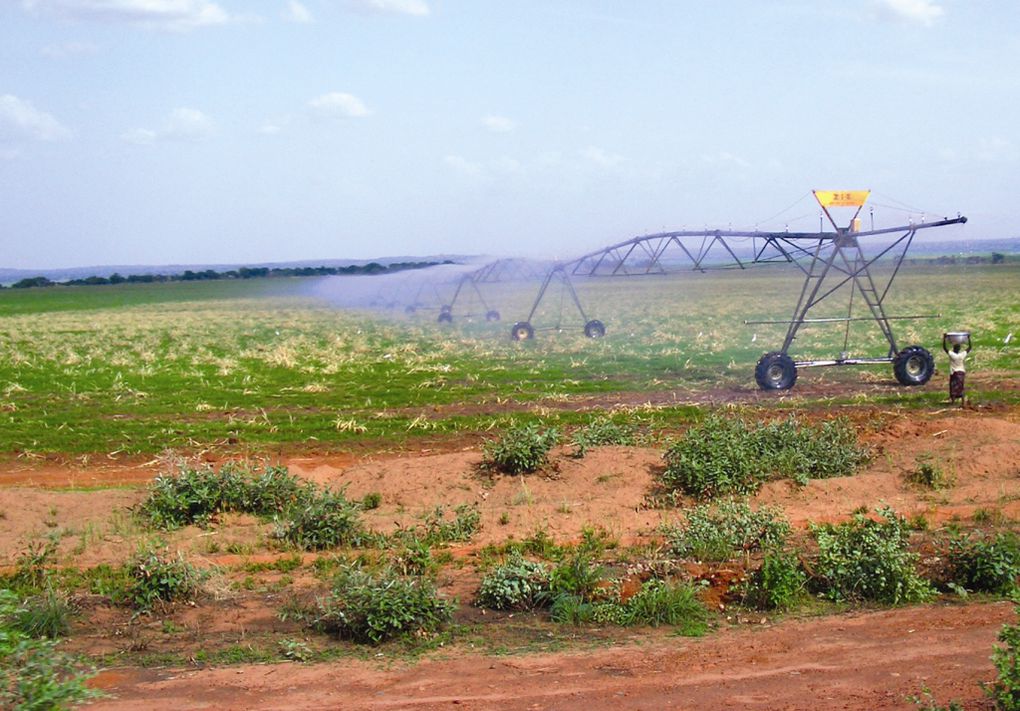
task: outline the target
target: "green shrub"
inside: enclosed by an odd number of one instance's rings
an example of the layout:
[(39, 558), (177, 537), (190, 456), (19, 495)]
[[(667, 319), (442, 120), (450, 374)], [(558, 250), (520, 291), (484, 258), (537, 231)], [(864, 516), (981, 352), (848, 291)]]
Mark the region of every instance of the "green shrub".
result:
[(767, 551), (760, 567), (753, 572), (742, 587), (742, 604), (761, 610), (785, 610), (791, 608), (806, 586), (806, 577), (795, 554), (774, 548)]
[(379, 508), (382, 502), (382, 495), (378, 492), (371, 492), (366, 494), (362, 499), (361, 503), (363, 510), (373, 510)]
[(241, 512), (264, 516), (279, 514), (296, 505), (313, 493), (312, 487), (290, 474), (285, 467), (267, 467), (259, 474), (236, 465), (227, 464), (216, 470), (211, 467), (201, 469), (183, 468), (175, 475), (161, 475), (155, 479), (145, 500), (140, 506), (140, 511), (154, 527), (170, 530), (194, 523), (205, 526), (218, 514), (226, 512)]
[(343, 566), (334, 578), (331, 595), (317, 601), (317, 609), (312, 623), (316, 628), (344, 639), (375, 644), (406, 634), (430, 634), (450, 619), (454, 605), (438, 596), (432, 583), (422, 578), (404, 578), (389, 569), (373, 574), (354, 566)]
[(935, 594), (931, 585), (919, 575), (915, 567), (918, 556), (907, 549), (909, 531), (905, 521), (888, 508), (878, 509), (880, 520), (873, 520), (860, 513), (855, 514), (852, 521), (837, 525), (827, 525), (812, 528), (819, 550), (815, 565), (816, 583), (822, 593), (834, 601), (853, 601), (864, 600), (895, 604), (921, 602), (929, 599)]
[(72, 610), (66, 595), (48, 587), (43, 593), (31, 596), (25, 599), (9, 623), (29, 637), (54, 639), (66, 635), (69, 629)]
[(1020, 711), (1020, 625), (1005, 624), (1001, 629), (998, 635), (998, 640), (1003, 646), (996, 645), (993, 649), (992, 661), (997, 671), (997, 679), (985, 687), (985, 692), (993, 701), (998, 711)]
[(497, 610), (525, 610), (543, 606), (548, 602), (550, 585), (550, 572), (544, 564), (526, 559), (517, 551), (510, 553), (504, 563), (496, 567), (482, 578), (476, 601), (479, 606)]
[(805, 484), (808, 479), (851, 475), (868, 457), (868, 451), (857, 444), (855, 433), (849, 423), (842, 419), (825, 422), (819, 426), (802, 424), (792, 416), (786, 420), (760, 425), (749, 423), (742, 419), (711, 415), (699, 425), (690, 428), (682, 437), (668, 448), (664, 456), (666, 467), (661, 479), (668, 489), (703, 499), (732, 494), (744, 495), (756, 492), (765, 481), (781, 478), (791, 478)]
[(704, 633), (707, 627), (708, 612), (697, 598), (694, 588), (687, 584), (677, 583), (669, 583), (659, 580), (652, 580), (645, 583), (640, 590), (622, 605), (623, 611), (621, 624), (626, 625), (669, 626), (678, 627), (681, 634), (692, 636), (698, 636)]
[(277, 521), (276, 536), (304, 550), (320, 550), (345, 545), (358, 545), (364, 540), (365, 535), (360, 522), (360, 508), (358, 504), (347, 499), (343, 490), (337, 491), (326, 490), (317, 494), (308, 496), (301, 504), (290, 509), (285, 519)]
[(674, 584), (659, 580), (646, 582), (639, 592), (624, 602), (615, 597), (598, 600), (574, 594), (561, 594), (555, 598), (550, 609), (551, 620), (561, 624), (610, 624), (622, 626), (660, 626), (667, 625), (677, 627), (682, 635), (696, 636), (703, 634), (707, 626), (708, 610), (697, 600), (695, 590), (687, 584)]
[(663, 532), (673, 553), (678, 556), (713, 561), (729, 560), (736, 552), (768, 547), (781, 546), (790, 532), (790, 526), (778, 509), (763, 506), (756, 511), (752, 510), (748, 504), (731, 499), (722, 501), (715, 506), (705, 505), (696, 506), (686, 512), (686, 519), (683, 524), (663, 527)]
[(548, 454), (558, 440), (558, 432), (552, 428), (543, 431), (535, 424), (513, 426), (496, 440), (488, 442), (483, 446), (483, 466), (513, 475), (535, 472), (548, 463)]
[(949, 563), (953, 581), (968, 590), (1007, 595), (1017, 590), (1017, 577), (1020, 573), (1020, 538), (1013, 531), (997, 535), (993, 540), (962, 538), (953, 539), (950, 544)]
[(908, 481), (922, 487), (934, 490), (946, 488), (951, 484), (950, 480), (943, 470), (930, 454), (923, 454), (916, 457), (916, 468), (907, 473)]
[(454, 510), (454, 516), (452, 520), (446, 518), (445, 507), (439, 506), (425, 516), (423, 536), (426, 541), (432, 544), (437, 544), (449, 542), (467, 542), (480, 529), (480, 513), (477, 507), (466, 504), (456, 506)]
[(575, 449), (574, 456), (580, 458), (585, 456), (590, 448), (599, 446), (614, 445), (632, 445), (635, 441), (633, 428), (629, 426), (615, 423), (607, 417), (599, 417), (594, 419), (585, 426), (574, 432), (571, 442)]
[(604, 589), (602, 583), (604, 572), (603, 568), (593, 563), (588, 555), (583, 552), (578, 551), (551, 571), (549, 582), (550, 595), (554, 598), (564, 595), (570, 595), (579, 597), (584, 600), (591, 600), (595, 598), (597, 593)]
[(15, 593), (6, 589), (0, 589), (0, 708), (40, 710), (66, 708), (99, 696), (100, 692), (87, 687), (84, 682), (93, 674), (72, 657), (57, 650), (55, 642), (30, 638), (14, 621), (19, 618), (24, 608)]
[(180, 551), (172, 556), (168, 551), (146, 548), (137, 552), (127, 565), (130, 581), (126, 594), (128, 602), (137, 609), (145, 611), (149, 610), (157, 603), (194, 600), (201, 590), (201, 575), (191, 564), (187, 562)]

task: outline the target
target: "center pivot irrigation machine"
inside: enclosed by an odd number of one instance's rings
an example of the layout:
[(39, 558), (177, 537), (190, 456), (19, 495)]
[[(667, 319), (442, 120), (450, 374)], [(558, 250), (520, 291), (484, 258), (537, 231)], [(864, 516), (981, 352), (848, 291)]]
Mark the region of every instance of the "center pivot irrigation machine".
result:
[[(560, 281), (581, 316), (586, 337), (597, 338), (605, 335), (604, 323), (588, 317), (571, 282), (571, 276), (614, 276), (670, 273), (666, 266), (679, 260), (699, 272), (715, 269), (746, 268), (751, 265), (781, 262), (793, 264), (804, 273), (804, 282), (790, 320), (745, 321), (745, 324), (786, 324), (788, 329), (780, 349), (764, 354), (755, 367), (755, 380), (765, 390), (790, 389), (795, 383), (799, 368), (891, 363), (896, 380), (903, 385), (923, 385), (934, 373), (934, 359), (928, 350), (915, 344), (900, 349), (890, 324), (894, 320), (932, 318), (937, 315), (888, 316), (883, 305), (917, 231), (967, 222), (966, 216), (861, 232), (859, 215), (871, 191), (813, 191), (814, 196), (834, 230), (813, 233), (716, 230), (665, 232), (636, 237), (553, 266), (543, 280), (527, 319), (513, 324), (510, 335), (513, 340), (534, 339), (535, 329), (531, 322), (554, 279)], [(842, 354), (830, 359), (796, 360), (788, 353), (802, 326), (817, 323), (847, 323)], [(871, 321), (877, 325), (890, 346), (886, 355), (880, 357), (848, 358), (850, 322)], [(849, 295), (845, 318), (808, 318), (809, 312), (849, 283)], [(899, 234), (894, 241), (867, 258), (860, 245), (863, 238)], [(894, 265), (884, 283), (873, 276), (871, 266), (889, 255)], [(846, 227), (839, 226), (831, 214), (830, 208), (856, 208)], [(736, 243), (752, 240), (752, 256), (739, 259)], [(854, 316), (854, 297), (858, 292), (866, 307), (861, 316)]]

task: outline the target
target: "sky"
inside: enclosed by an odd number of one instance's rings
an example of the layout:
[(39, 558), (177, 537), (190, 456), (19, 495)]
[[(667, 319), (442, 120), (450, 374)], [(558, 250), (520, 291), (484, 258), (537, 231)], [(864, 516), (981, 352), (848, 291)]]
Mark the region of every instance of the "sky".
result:
[(1013, 0), (76, 0), (0, 0), (0, 267), (29, 269), (110, 264), (208, 264), (442, 254), (483, 254), (567, 258), (641, 233), (698, 228), (815, 229), (819, 220), (810, 189), (871, 189), (877, 227), (962, 213), (971, 220), (954, 234), (969, 240), (1020, 236), (1020, 6)]

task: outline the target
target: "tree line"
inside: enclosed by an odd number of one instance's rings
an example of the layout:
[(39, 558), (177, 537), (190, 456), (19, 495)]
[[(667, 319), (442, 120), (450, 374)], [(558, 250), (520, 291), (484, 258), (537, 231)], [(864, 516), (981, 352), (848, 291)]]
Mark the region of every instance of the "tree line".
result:
[(341, 275), (375, 275), (454, 263), (450, 260), (440, 261), (397, 262), (386, 265), (377, 262), (339, 267), (322, 266), (312, 267), (244, 267), (220, 272), (210, 269), (198, 271), (188, 270), (178, 274), (144, 274), (122, 275), (115, 272), (108, 277), (94, 276), (58, 282), (43, 276), (24, 278), (12, 284), (10, 288), (33, 288), (37, 287), (111, 285), (126, 283), (157, 283), (179, 281), (195, 281), (229, 279), (239, 279)]

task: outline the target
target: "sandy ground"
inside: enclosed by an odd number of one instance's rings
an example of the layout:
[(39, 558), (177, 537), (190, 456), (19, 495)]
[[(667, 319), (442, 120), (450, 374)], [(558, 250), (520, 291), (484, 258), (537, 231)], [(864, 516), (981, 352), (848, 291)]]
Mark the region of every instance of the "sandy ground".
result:
[(779, 625), (728, 629), (701, 639), (669, 638), (617, 648), (579, 653), (503, 657), (459, 656), (390, 669), (371, 663), (351, 661), (326, 665), (284, 664), (176, 671), (117, 671), (105, 673), (96, 682), (116, 697), (97, 703), (93, 709), (147, 709), (151, 711), (186, 709), (587, 709), (830, 709), (861, 710), (914, 708), (905, 698), (928, 686), (941, 704), (955, 698), (969, 709), (982, 707), (983, 695), (977, 682), (995, 678), (989, 654), (1000, 626), (1016, 618), (1009, 603), (980, 605), (919, 607), (786, 622)]
[[(998, 629), (1015, 615), (1007, 603), (919, 607), (720, 628), (701, 639), (674, 638), (662, 630), (616, 638), (613, 648), (581, 652), (495, 657), (459, 651), (443, 653), (416, 664), (391, 662), (389, 667), (350, 659), (322, 665), (288, 664), (176, 670), (115, 669), (103, 673), (96, 682), (116, 695), (94, 708), (227, 708), (231, 709), (366, 708), (652, 709), (657, 708), (868, 709), (912, 707), (903, 700), (927, 683), (942, 704), (955, 697), (971, 709), (983, 703), (979, 683), (995, 676), (988, 658)], [(647, 496), (662, 465), (660, 448), (600, 447), (581, 460), (560, 449), (549, 473), (525, 477), (493, 477), (479, 471), (479, 448), (458, 446), (453, 451), (337, 457), (291, 456), (282, 460), (294, 473), (322, 484), (346, 488), (351, 498), (379, 492), (383, 505), (365, 515), (366, 525), (384, 531), (412, 524), (436, 505), (476, 504), (483, 526), (471, 544), (452, 552), (468, 559), (484, 544), (544, 531), (560, 542), (578, 539), (586, 526), (602, 527), (624, 543), (654, 540), (660, 522), (678, 517), (676, 512), (648, 507)], [(887, 503), (903, 515), (925, 515), (930, 521), (969, 520), (981, 510), (1014, 522), (1020, 515), (1020, 423), (1012, 411), (947, 409), (932, 413), (859, 409), (847, 414), (876, 424), (864, 437), (876, 455), (860, 475), (795, 486), (781, 481), (764, 487), (755, 502), (779, 506), (795, 525), (844, 519), (855, 509)], [(155, 474), (154, 465), (27, 466), (17, 462), (0, 466), (0, 565), (8, 566), (51, 533), (60, 533), (59, 563), (83, 567), (124, 561), (144, 534), (128, 511), (145, 496), (139, 486)], [(247, 630), (298, 633), (300, 626), (278, 621), (274, 595), (227, 594), (176, 615), (194, 642)], [(200, 565), (225, 565), (277, 556), (267, 544), (270, 525), (247, 516), (227, 516), (212, 530), (187, 527), (168, 538)], [(160, 650), (159, 620), (132, 622), (124, 612), (86, 599), (86, 629), (69, 643), (75, 650), (109, 654), (130, 645)], [(928, 454), (955, 479), (951, 488), (933, 492), (908, 483), (903, 476)], [(468, 600), (478, 580), (462, 570), (441, 581), (444, 591)], [(251, 549), (231, 553), (232, 544)]]

